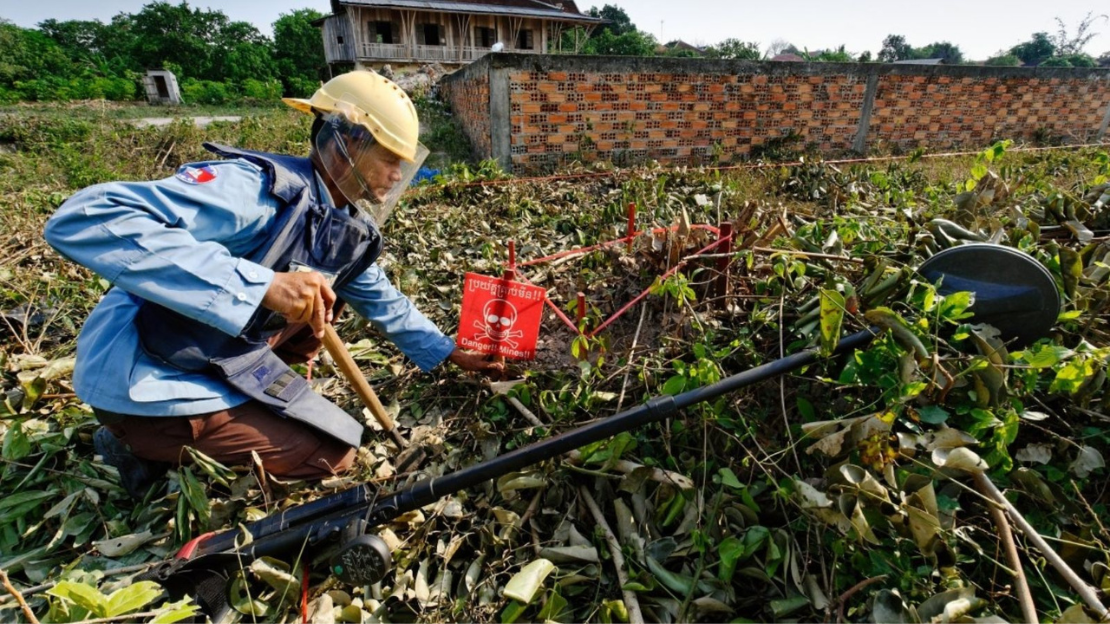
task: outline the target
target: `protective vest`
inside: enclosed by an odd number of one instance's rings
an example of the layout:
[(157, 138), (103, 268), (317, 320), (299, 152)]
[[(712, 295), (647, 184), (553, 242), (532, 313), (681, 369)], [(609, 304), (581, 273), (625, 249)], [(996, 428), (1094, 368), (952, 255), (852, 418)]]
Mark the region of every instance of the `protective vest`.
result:
[[(280, 416), (298, 420), (353, 447), (360, 446), (363, 424), (313, 391), (306, 380), (291, 369), (271, 349), (266, 341), (285, 327), (282, 316), (260, 307), (239, 336), (230, 336), (160, 305), (145, 301), (136, 318), (141, 344), (148, 354), (182, 370), (214, 374), (245, 395), (264, 404)], [(278, 272), (314, 270), (333, 280), (333, 288), (339, 288), (365, 271), (382, 252), (382, 239), (376, 227), (353, 208), (340, 209), (322, 205), (316, 195), (313, 167), (309, 159), (250, 151), (207, 143), (203, 147), (225, 158), (243, 158), (266, 171), (271, 194), (279, 200), (279, 207), (266, 241), (244, 258)]]

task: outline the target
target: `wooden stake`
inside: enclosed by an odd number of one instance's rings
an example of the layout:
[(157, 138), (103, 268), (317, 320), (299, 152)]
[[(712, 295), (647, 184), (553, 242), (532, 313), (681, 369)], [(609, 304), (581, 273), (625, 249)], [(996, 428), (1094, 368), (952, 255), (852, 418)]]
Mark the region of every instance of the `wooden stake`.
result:
[(733, 228), (731, 222), (724, 222), (719, 225), (719, 235), (718, 240), (722, 241), (716, 248), (717, 253), (721, 254), (716, 263), (717, 274), (713, 290), (714, 296), (718, 298), (718, 307), (724, 308), (727, 304), (727, 297), (729, 277), (729, 268), (731, 263), (732, 241)]
[(400, 449), (404, 449), (406, 444), (403, 438), (395, 428), (391, 419), (371, 386), (366, 380), (357, 364), (347, 349), (334, 327), (330, 324), (326, 324), (323, 344), (336, 363), (342, 374), (352, 386), (376, 420), (391, 437)]

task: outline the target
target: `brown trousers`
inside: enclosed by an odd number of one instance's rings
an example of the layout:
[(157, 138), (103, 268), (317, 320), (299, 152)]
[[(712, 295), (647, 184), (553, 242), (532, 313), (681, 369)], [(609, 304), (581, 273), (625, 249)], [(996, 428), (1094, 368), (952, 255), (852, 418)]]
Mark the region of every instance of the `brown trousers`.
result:
[[(149, 417), (124, 415), (96, 410), (98, 419), (138, 457), (176, 465), (189, 460), (182, 447), (189, 446), (226, 465), (251, 465), (251, 451), (257, 452), (266, 471), (276, 476), (312, 480), (324, 478), (346, 471), (353, 463), (357, 450), (298, 421), (279, 417), (258, 401), (250, 401), (237, 407), (208, 414), (179, 417)], [(306, 325), (289, 326), (269, 341), (276, 354), (288, 363), (307, 362), (317, 355), (322, 345)]]

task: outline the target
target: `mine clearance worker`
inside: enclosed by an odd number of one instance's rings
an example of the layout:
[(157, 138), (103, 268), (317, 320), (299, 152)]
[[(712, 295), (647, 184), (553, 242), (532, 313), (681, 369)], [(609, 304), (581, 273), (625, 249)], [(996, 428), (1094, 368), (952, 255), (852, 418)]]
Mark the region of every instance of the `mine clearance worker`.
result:
[(371, 72), (357, 71), (331, 79), (308, 100), (285, 99), (290, 106), (315, 115), (309, 159), (206, 144), (208, 150), (227, 159), (183, 165), (173, 177), (151, 182), (109, 183), (84, 189), (66, 201), (46, 225), (46, 239), (62, 255), (95, 271), (114, 284), (89, 317), (78, 339), (74, 387), (104, 426), (93, 435), (96, 451), (120, 470), (122, 483), (134, 497), (142, 497), (168, 464), (180, 463), (186, 444), (226, 464), (249, 464), (254, 450), (272, 475), (316, 480), (351, 467), (364, 425), (314, 392), (286, 363), (313, 358), (341, 300), (365, 317), (425, 372), (447, 359), (466, 370), (494, 370), (501, 366), (459, 349), (399, 292), (375, 263), (384, 242), (374, 222), (382, 222), (428, 152), (418, 142), (418, 116), (408, 96), (392, 82)]

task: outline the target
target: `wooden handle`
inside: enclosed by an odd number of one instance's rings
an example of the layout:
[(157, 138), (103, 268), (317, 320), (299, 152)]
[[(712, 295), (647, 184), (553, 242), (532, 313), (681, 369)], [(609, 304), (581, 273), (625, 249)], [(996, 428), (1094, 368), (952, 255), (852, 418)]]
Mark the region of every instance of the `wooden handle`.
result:
[(346, 348), (334, 327), (326, 323), (323, 343), (326, 349), (336, 362), (342, 374), (353, 387), (366, 406), (378, 422), (390, 435), (400, 448), (405, 448), (405, 441), (396, 430), (392, 421), (373, 389), (366, 380), (357, 364)]

